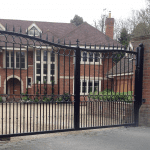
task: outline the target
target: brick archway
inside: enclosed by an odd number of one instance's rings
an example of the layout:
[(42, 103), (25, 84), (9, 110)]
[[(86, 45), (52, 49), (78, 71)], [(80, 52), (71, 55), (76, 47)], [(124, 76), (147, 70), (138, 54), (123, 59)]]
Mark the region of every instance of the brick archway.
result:
[[(15, 79), (11, 78), (7, 81), (7, 87), (8, 85), (7, 92), (8, 94), (15, 94), (15, 98), (19, 98), (21, 96), (19, 96), (21, 91), (20, 90), (20, 81), (18, 79), (14, 78)], [(9, 98), (13, 98), (13, 96), (11, 96), (13, 95), (9, 96)], [(13, 79), (14, 81), (14, 88), (13, 85)]]
[[(4, 94), (6, 94), (6, 79), (4, 80)], [(23, 93), (23, 81), (21, 80), (21, 93)], [(13, 79), (13, 75), (11, 75), (11, 76), (7, 77), (7, 83), (8, 83), (9, 79)], [(16, 75), (14, 75), (14, 79), (17, 79), (20, 82), (20, 77), (16, 76)], [(12, 83), (13, 83), (13, 80), (12, 80)], [(12, 86), (14, 85), (12, 84)], [(14, 88), (12, 87), (12, 88)], [(19, 93), (19, 94), (21, 94)], [(8, 86), (8, 85), (7, 85)], [(8, 91), (7, 91), (8, 92)]]

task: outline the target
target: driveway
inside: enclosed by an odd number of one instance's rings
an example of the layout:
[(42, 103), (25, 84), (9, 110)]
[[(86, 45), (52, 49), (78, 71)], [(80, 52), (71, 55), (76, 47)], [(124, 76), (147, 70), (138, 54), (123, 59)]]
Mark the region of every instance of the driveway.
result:
[(98, 129), (79, 131), (75, 131), (59, 133), (53, 133), (40, 135), (36, 135), (17, 137), (12, 137), (10, 141), (8, 142), (1, 142), (0, 145), (0, 150), (44, 150), (96, 150), (149, 150), (150, 148), (150, 128), (146, 127), (131, 127), (127, 128), (123, 127), (119, 127), (117, 128), (112, 128)]

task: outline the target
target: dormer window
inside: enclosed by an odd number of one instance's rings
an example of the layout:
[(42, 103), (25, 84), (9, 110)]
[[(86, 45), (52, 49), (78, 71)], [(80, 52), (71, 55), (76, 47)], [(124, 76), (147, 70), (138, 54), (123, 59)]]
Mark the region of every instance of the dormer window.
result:
[(39, 33), (43, 33), (42, 32), (38, 26), (34, 23), (30, 25), (28, 29), (28, 35), (32, 36), (36, 35), (34, 36), (39, 36), (41, 34)]
[(32, 36), (35, 36), (33, 35), (38, 36), (40, 35), (40, 34), (38, 30), (34, 27), (33, 27), (29, 30), (28, 34)]

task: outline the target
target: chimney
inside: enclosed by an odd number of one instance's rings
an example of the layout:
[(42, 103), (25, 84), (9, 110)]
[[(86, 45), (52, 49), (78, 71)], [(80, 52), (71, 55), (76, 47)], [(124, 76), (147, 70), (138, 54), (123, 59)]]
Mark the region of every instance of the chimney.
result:
[(105, 29), (105, 34), (109, 37), (113, 39), (114, 23), (114, 18), (111, 18), (111, 11), (109, 11), (109, 16), (106, 20), (105, 23), (106, 31)]

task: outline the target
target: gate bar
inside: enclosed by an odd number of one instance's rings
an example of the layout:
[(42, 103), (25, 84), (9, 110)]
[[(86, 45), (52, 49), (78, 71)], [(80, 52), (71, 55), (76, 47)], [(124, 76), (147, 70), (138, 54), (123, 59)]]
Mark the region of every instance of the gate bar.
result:
[(78, 41), (79, 42), (77, 39), (77, 45), (75, 59), (74, 74), (74, 126), (75, 130), (79, 130), (79, 114), (80, 98), (80, 56), (81, 58), (80, 53), (80, 49), (78, 45)]
[(135, 98), (134, 107), (134, 116), (135, 126), (138, 126), (139, 120), (139, 111), (140, 107), (142, 104), (142, 92), (143, 76), (143, 60), (144, 48), (143, 44), (140, 44), (138, 48), (137, 46), (137, 55), (136, 59), (137, 59), (136, 63), (135, 78), (135, 88), (134, 93), (135, 97), (133, 98)]

